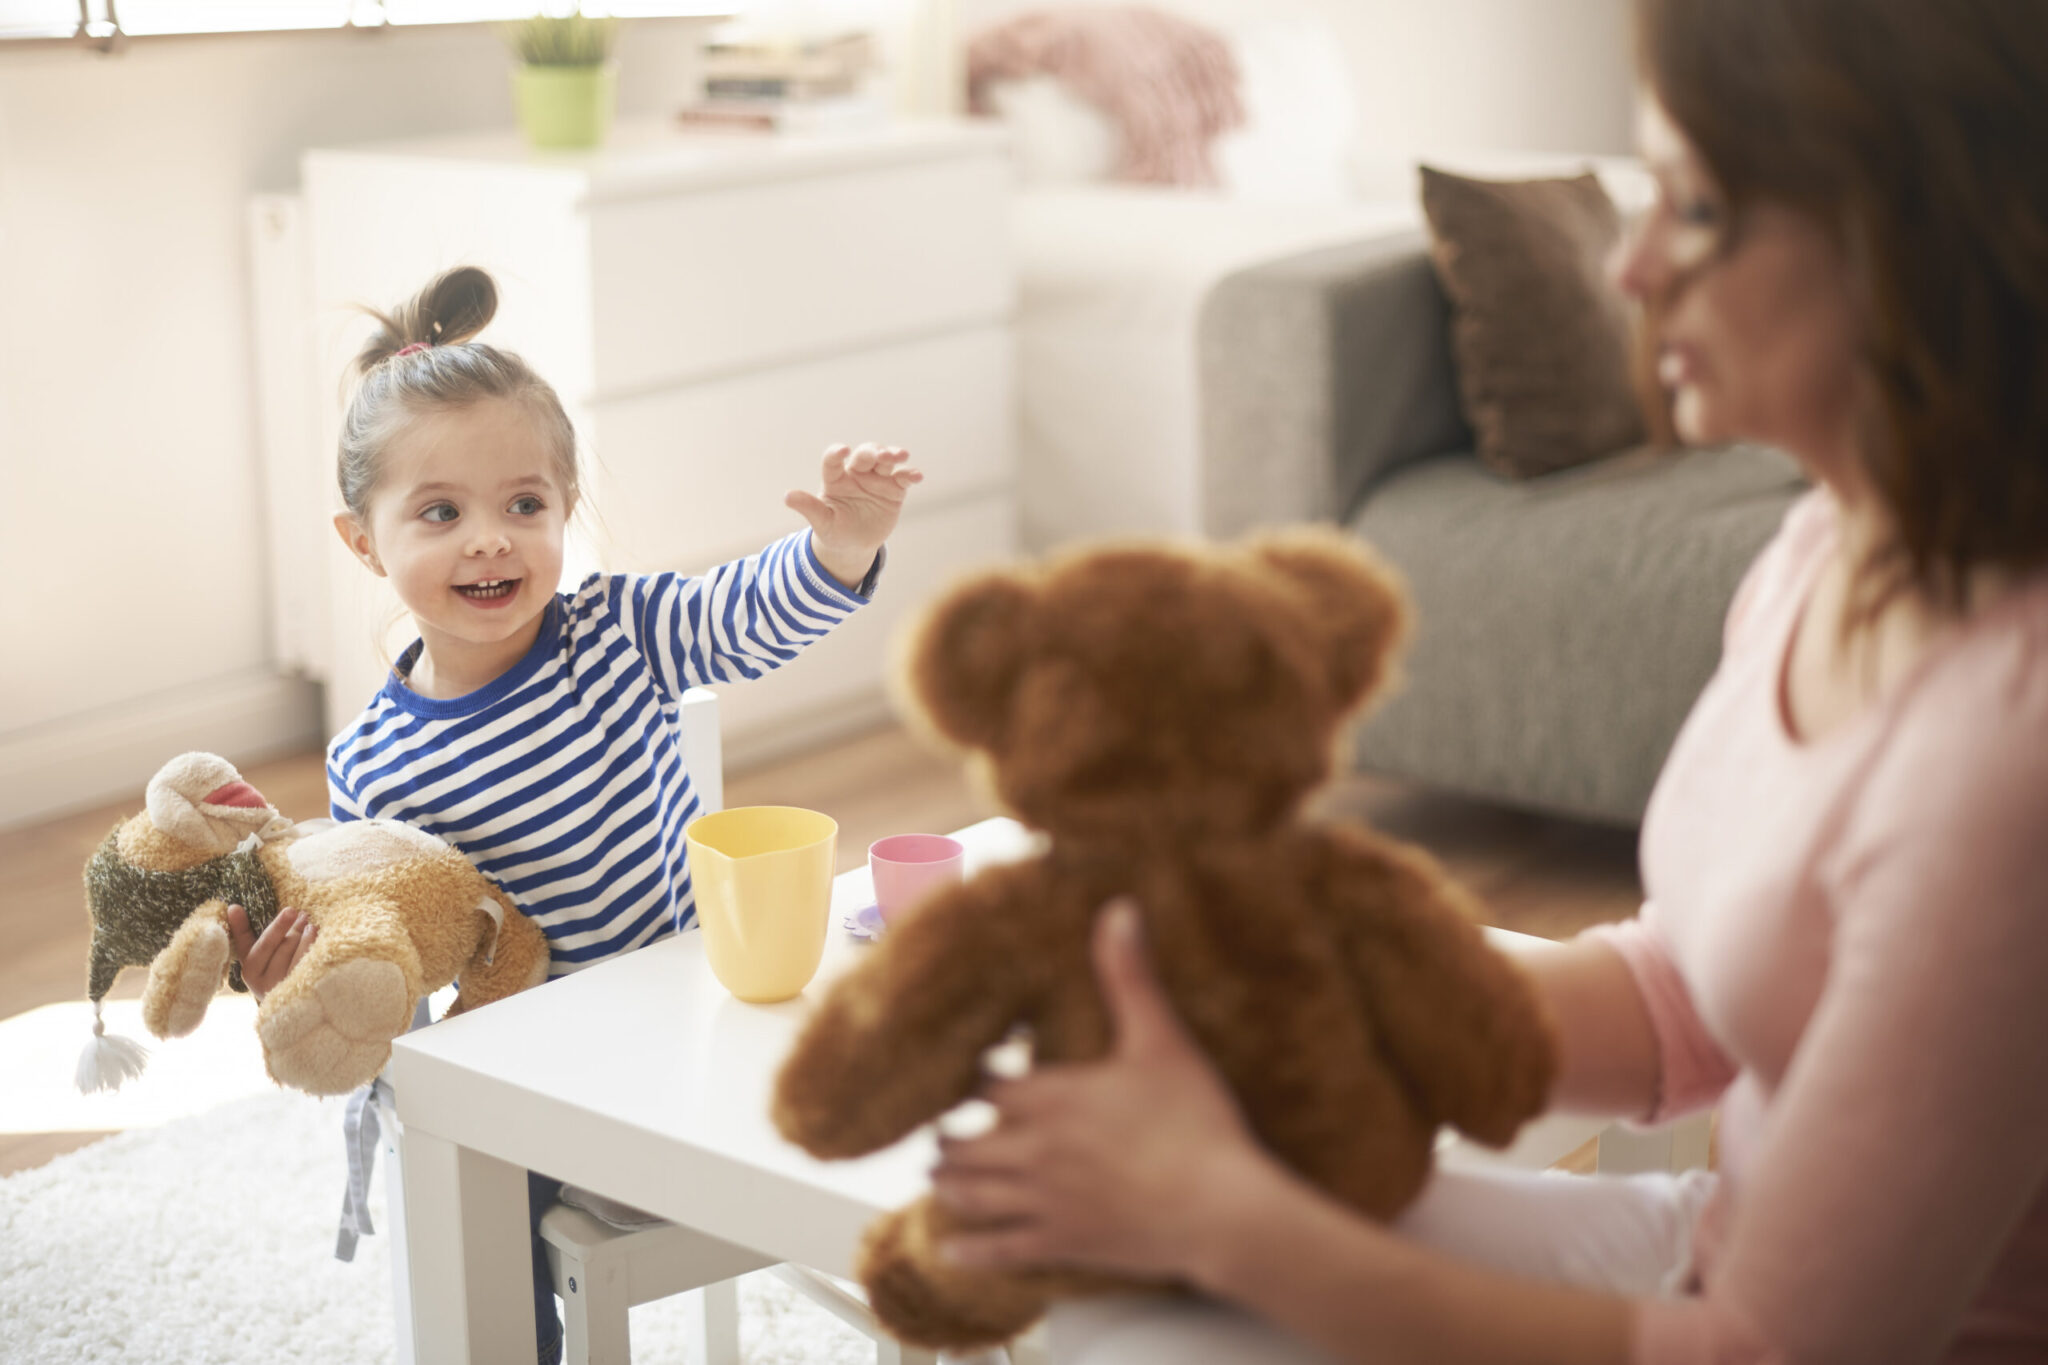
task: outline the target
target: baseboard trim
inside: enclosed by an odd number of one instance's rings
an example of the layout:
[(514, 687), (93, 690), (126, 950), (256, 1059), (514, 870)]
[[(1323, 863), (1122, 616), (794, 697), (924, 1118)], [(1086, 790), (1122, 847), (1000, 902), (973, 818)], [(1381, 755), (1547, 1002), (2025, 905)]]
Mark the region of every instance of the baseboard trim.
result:
[(139, 801), (149, 778), (171, 757), (190, 750), (215, 751), (239, 765), (319, 746), (323, 741), (319, 687), (309, 681), (281, 676), (267, 669), (228, 675), (199, 684), (0, 735), (0, 830), (15, 828), (125, 798)]

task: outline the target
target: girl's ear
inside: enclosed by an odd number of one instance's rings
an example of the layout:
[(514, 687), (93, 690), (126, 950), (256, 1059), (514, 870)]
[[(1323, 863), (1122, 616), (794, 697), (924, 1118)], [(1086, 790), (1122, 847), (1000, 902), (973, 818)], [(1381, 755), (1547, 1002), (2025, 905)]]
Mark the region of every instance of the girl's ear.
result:
[(334, 515), (333, 525), (346, 546), (368, 569), (379, 576), (385, 576), (385, 570), (377, 556), (367, 530), (352, 512), (343, 511)]

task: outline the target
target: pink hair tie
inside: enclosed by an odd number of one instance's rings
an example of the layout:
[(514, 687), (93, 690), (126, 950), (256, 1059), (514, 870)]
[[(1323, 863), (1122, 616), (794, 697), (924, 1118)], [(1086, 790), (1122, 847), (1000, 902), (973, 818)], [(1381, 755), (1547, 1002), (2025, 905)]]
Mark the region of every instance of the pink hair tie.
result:
[(406, 345), (396, 352), (394, 358), (402, 358), (414, 353), (430, 349), (430, 343), (422, 342), (415, 342)]

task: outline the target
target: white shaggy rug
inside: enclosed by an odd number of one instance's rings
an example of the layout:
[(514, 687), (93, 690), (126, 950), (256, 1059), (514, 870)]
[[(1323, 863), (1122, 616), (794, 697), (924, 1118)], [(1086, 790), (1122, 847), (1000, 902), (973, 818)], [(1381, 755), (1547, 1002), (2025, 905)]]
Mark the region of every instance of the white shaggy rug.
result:
[[(333, 1259), (336, 1225), (346, 1174), (340, 1122), (344, 1102), (281, 1092), (238, 1101), (154, 1128), (126, 1132), (0, 1181), (0, 1359), (30, 1365), (385, 1365), (396, 1354), (381, 1162), (371, 1188), (379, 1233), (363, 1239), (350, 1264)], [(874, 1359), (874, 1344), (765, 1273), (741, 1281), (742, 1353), (747, 1365), (866, 1365)], [(684, 1365), (682, 1300), (673, 1299), (632, 1309), (631, 1334), (635, 1365)]]

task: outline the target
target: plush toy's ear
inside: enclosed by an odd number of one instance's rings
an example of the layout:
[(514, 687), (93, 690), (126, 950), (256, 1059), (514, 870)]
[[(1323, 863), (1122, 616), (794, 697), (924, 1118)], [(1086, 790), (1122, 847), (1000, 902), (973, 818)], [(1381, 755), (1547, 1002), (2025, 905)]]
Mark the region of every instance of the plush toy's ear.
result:
[(988, 748), (999, 734), (1011, 705), (1012, 693), (1030, 649), (1038, 591), (1031, 578), (1021, 571), (998, 571), (964, 580), (913, 621), (903, 633), (895, 676), (899, 703), (914, 719), (920, 714), (943, 738), (966, 748)]
[(1397, 571), (1353, 536), (1333, 530), (1298, 528), (1258, 537), (1246, 547), (1255, 560), (1278, 576), (1304, 604), (1307, 618), (1319, 634), (1333, 692), (1345, 709), (1359, 704), (1391, 682), (1400, 655), (1406, 644), (1410, 618), (1406, 589)]
[(150, 781), (146, 794), (146, 809), (151, 823), (159, 832), (189, 847), (218, 854), (232, 850), (251, 833), (266, 837), (288, 824), (257, 790), (243, 781), (233, 765), (216, 755), (193, 751), (167, 762)]

